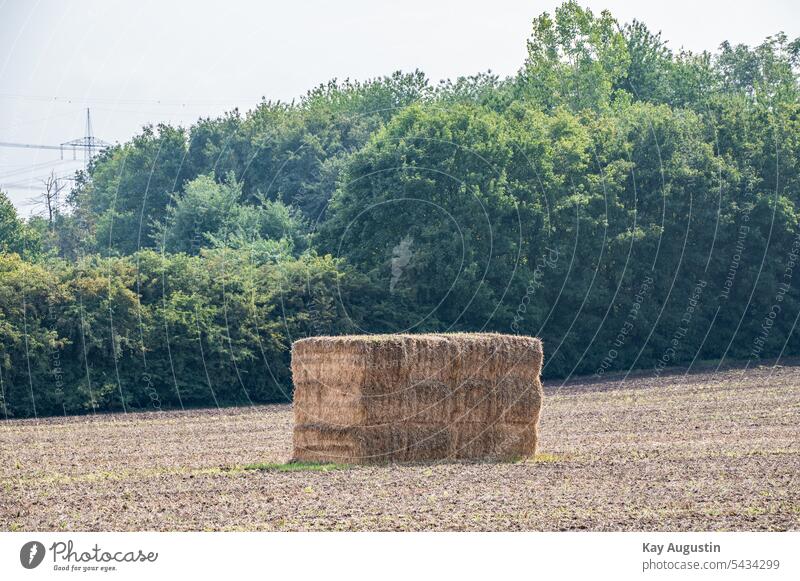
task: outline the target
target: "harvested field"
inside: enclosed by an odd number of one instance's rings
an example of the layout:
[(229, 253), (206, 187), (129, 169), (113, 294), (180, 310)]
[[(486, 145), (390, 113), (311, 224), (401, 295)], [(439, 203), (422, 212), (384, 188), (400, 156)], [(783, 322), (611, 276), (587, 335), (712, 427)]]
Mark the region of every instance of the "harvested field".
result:
[(292, 409), (284, 406), (0, 422), (0, 530), (795, 530), (800, 529), (800, 367), (781, 367), (629, 379), (625, 382), (577, 380), (562, 388), (546, 382), (537, 461), (509, 463), (455, 463), (348, 467), (317, 471), (272, 469), (269, 463), (285, 462), (292, 454)]

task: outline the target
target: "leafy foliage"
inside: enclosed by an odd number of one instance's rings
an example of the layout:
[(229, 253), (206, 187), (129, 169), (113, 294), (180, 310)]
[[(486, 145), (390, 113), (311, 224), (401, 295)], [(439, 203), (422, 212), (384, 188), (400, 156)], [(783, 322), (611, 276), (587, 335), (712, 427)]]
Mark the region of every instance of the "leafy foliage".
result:
[(419, 70), (364, 82), (334, 81), (317, 87), (295, 104), (263, 102), (251, 111), (200, 120), (189, 128), (154, 126), (96, 158), (71, 194), (68, 210), (55, 215), (52, 225), (18, 218), (6, 198), (0, 195), (0, 364), (3, 410), (14, 416), (285, 400), (290, 396), (289, 345), (300, 336), (361, 332), (489, 330), (542, 336), (546, 352), (545, 377), (688, 364), (705, 359), (738, 358), (752, 360), (800, 353), (797, 260), (800, 253), (800, 108), (798, 91), (799, 41), (777, 34), (755, 47), (723, 43), (716, 54), (676, 52), (641, 22), (620, 25), (608, 11), (597, 15), (571, 1), (534, 19), (527, 58), (517, 76), (501, 79), (489, 72), (431, 86)]

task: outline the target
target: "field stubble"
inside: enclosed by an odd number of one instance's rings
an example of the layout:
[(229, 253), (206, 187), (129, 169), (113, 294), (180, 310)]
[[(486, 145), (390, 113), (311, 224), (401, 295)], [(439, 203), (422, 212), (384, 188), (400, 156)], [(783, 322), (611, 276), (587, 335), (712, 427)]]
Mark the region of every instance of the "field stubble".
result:
[(556, 382), (546, 383), (539, 456), (535, 459), (509, 463), (465, 463), (405, 464), (288, 471), (252, 468), (286, 461), (291, 455), (292, 413), (289, 405), (230, 409), (109, 415), (0, 422), (0, 530), (772, 530), (800, 530), (800, 368), (782, 367), (670, 375), (598, 381), (578, 379), (560, 388)]

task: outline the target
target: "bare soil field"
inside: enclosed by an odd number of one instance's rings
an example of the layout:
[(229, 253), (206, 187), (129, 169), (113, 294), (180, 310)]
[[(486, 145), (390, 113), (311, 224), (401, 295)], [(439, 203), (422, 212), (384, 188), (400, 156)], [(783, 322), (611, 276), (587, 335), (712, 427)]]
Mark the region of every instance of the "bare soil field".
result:
[(404, 464), (293, 472), (245, 469), (251, 463), (284, 463), (291, 454), (292, 411), (288, 404), (232, 409), (127, 414), (0, 422), (0, 530), (733, 530), (800, 530), (800, 367), (767, 368), (635, 377), (597, 381), (578, 379), (564, 386), (549, 381), (542, 415), (540, 452), (536, 458), (512, 463), (470, 463)]

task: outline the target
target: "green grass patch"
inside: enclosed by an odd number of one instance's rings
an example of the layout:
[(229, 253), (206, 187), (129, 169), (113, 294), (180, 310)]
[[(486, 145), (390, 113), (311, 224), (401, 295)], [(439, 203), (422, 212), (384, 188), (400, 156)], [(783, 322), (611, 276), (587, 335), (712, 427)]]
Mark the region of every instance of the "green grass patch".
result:
[(554, 454), (549, 454), (544, 452), (540, 454), (536, 454), (533, 458), (533, 462), (561, 462), (564, 458), (561, 457)]
[(351, 467), (347, 464), (327, 463), (295, 462), (289, 462), (287, 463), (256, 463), (245, 465), (243, 470), (260, 471), (291, 472), (326, 472), (345, 469)]
[(538, 453), (534, 456), (523, 456), (512, 459), (511, 462), (524, 464), (533, 463), (555, 463), (565, 461), (569, 458), (565, 456), (548, 453)]

